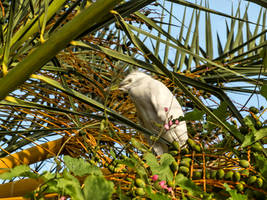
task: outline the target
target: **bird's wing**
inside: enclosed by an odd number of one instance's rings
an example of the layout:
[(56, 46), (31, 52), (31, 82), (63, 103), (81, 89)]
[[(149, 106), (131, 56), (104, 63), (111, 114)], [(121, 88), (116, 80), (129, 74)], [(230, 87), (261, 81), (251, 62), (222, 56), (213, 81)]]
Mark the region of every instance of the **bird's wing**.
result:
[[(177, 118), (182, 115), (183, 115), (183, 112), (181, 107), (176, 98), (163, 83), (160, 82), (155, 80), (154, 82), (150, 84), (149, 89), (150, 87), (150, 97), (151, 103), (154, 109), (157, 114), (157, 123), (168, 123), (168, 118), (172, 116), (174, 118), (172, 119)], [(170, 142), (175, 141), (173, 140), (179, 141), (180, 145), (183, 145), (187, 139), (188, 138), (187, 133), (186, 123), (183, 121), (178, 125), (173, 125), (173, 127), (169, 130), (166, 133), (163, 137), (169, 141)], [(168, 108), (168, 112), (165, 111), (165, 108)]]
[(167, 115), (165, 108), (168, 108), (170, 113), (171, 110), (170, 109), (175, 109), (174, 105), (178, 103), (176, 99), (169, 90), (164, 84), (156, 80), (155, 80), (150, 84), (149, 89), (150, 87), (150, 95), (151, 103), (155, 111), (156, 114), (157, 112), (158, 123), (162, 123), (166, 121)]

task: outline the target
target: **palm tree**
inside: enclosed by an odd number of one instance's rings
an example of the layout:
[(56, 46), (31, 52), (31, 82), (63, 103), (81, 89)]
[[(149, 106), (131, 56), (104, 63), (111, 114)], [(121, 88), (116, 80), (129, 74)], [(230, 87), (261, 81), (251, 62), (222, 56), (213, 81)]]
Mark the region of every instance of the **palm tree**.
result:
[[(54, 197), (68, 195), (74, 199), (91, 198), (86, 195), (95, 180), (102, 182), (99, 187), (106, 187), (109, 192), (106, 197), (110, 198), (114, 187), (116, 191), (113, 198), (125, 198), (134, 195), (158, 198), (178, 198), (182, 196), (202, 198), (201, 195), (219, 198), (227, 194), (233, 197), (235, 190), (230, 189), (236, 187), (240, 198), (265, 195), (261, 182), (266, 181), (266, 171), (262, 163), (266, 163), (266, 153), (262, 145), (266, 136), (266, 126), (263, 121), (266, 108), (259, 109), (238, 104), (229, 97), (229, 92), (252, 96), (259, 94), (266, 98), (266, 5), (265, 1), (251, 1), (258, 4), (261, 8), (256, 22), (250, 21), (247, 8), (242, 14), (240, 6), (229, 15), (209, 8), (208, 1), (203, 5), (182, 0), (172, 0), (160, 2), (145, 0), (113, 1), (109, 0), (87, 1), (82, 0), (74, 1), (59, 0), (51, 1), (30, 0), (26, 1), (5, 0), (0, 2), (2, 11), (1, 26), (1, 77), (0, 81), (1, 115), (0, 120), (1, 132), (1, 168), (11, 168), (21, 164), (29, 165), (34, 173), (29, 172), (29, 168), (18, 168), (9, 174), (3, 169), (1, 178), (6, 179), (20, 176), (38, 179), (24, 179), (17, 182), (24, 185), (24, 192), (15, 191), (12, 196), (21, 196), (41, 184), (34, 195), (36, 199), (48, 193)], [(192, 143), (188, 145), (189, 149), (180, 152), (179, 148), (160, 158), (160, 162), (150, 153), (143, 135), (147, 134), (153, 137), (153, 133), (139, 125), (136, 119), (135, 109), (129, 98), (115, 89), (120, 80), (132, 69), (143, 70), (165, 83), (177, 97), (186, 112), (185, 118)], [(161, 179), (174, 180), (177, 188), (169, 192), (158, 190), (153, 186), (149, 187), (139, 183), (132, 184), (133, 179), (145, 179), (145, 185), (152, 185), (149, 176), (160, 174)], [(88, 167), (85, 160), (103, 172), (93, 172), (85, 179), (78, 179), (86, 185), (81, 188), (76, 178), (66, 178), (68, 172), (62, 173), (62, 168), (67, 168), (74, 176), (89, 175), (76, 172), (83, 165)], [(212, 34), (214, 27), (211, 21), (214, 14), (225, 18), (226, 36)], [(190, 162), (178, 170), (173, 163), (182, 163), (184, 157), (190, 157)], [(184, 16), (178, 20), (175, 14), (176, 9), (182, 10)], [(96, 178), (94, 173), (103, 173), (106, 179)], [(50, 184), (52, 179), (58, 180), (56, 189)], [(0, 196), (7, 197), (6, 190), (0, 188)], [(69, 156), (63, 158), (63, 154), (83, 159), (72, 160)], [(199, 31), (201, 27), (205, 27), (204, 37)], [(241, 183), (236, 174), (240, 174), (245, 183)], [(49, 170), (49, 175), (35, 175)], [(200, 19), (201, 14), (205, 16), (205, 21)], [(243, 169), (251, 172), (249, 177)], [(190, 164), (190, 172), (185, 169)], [(81, 164), (72, 168), (76, 162)], [(1, 188), (10, 187), (8, 183)], [(66, 189), (73, 184), (73, 189)], [(106, 180), (112, 181), (115, 186)], [(174, 168), (173, 173), (169, 168)]]

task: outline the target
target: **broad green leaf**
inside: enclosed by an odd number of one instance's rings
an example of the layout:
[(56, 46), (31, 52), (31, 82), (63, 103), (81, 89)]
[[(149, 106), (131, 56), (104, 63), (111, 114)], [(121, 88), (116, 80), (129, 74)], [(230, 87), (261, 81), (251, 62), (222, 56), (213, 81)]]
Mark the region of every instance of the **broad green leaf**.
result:
[(243, 147), (243, 148), (248, 146), (252, 144), (265, 137), (267, 137), (267, 128), (260, 128), (262, 129), (258, 130), (253, 133), (252, 132), (246, 135), (245, 136), (244, 142), (243, 142), (241, 147)]
[(24, 174), (30, 171), (30, 167), (26, 165), (21, 165), (17, 166), (2, 174), (0, 174), (0, 179), (9, 179), (9, 180), (16, 177), (23, 176), (24, 176)]
[(153, 176), (154, 175), (157, 174), (156, 171), (153, 170), (156, 169), (159, 167), (159, 164), (156, 157), (151, 153), (147, 152), (149, 153), (145, 153), (144, 156), (144, 160), (145, 158), (146, 162), (150, 167), (152, 171)]
[(50, 172), (46, 171), (41, 175), (41, 177), (46, 183), (48, 180), (55, 179), (56, 176), (57, 175)]
[(256, 161), (256, 165), (259, 170), (259, 171), (264, 179), (265, 179), (266, 182), (267, 180), (267, 160), (265, 156), (264, 158), (264, 156), (257, 153), (254, 153), (254, 156)]
[(228, 199), (230, 200), (247, 200), (247, 195), (243, 195), (239, 193), (237, 193), (237, 190), (232, 190), (227, 183), (224, 183), (224, 188), (225, 186), (227, 193), (228, 191), (231, 196), (232, 197)]
[[(80, 183), (77, 178), (76, 178), (70, 174), (70, 173), (65, 170), (63, 172), (63, 178), (60, 178), (56, 180), (57, 182), (56, 187), (57, 187), (65, 194), (70, 195), (70, 197), (74, 200), (86, 200), (86, 198), (84, 198), (81, 188)], [(57, 192), (59, 191), (54, 191)]]
[(111, 199), (111, 196), (114, 191), (114, 184), (110, 181), (106, 180), (104, 177), (100, 176), (91, 175), (87, 177), (84, 183), (84, 187), (83, 191), (85, 199), (87, 200), (91, 199), (98, 200), (107, 200)]
[(129, 167), (135, 170), (136, 170), (137, 173), (142, 177), (147, 177), (147, 174), (145, 168), (144, 168), (142, 163), (138, 159), (133, 156), (127, 158), (122, 160), (118, 160), (118, 163), (123, 164), (124, 164)]
[(144, 158), (149, 166), (151, 170), (153, 175), (157, 174), (158, 175), (160, 180), (166, 180), (164, 181), (171, 180), (172, 180), (173, 176), (173, 173), (170, 168), (171, 163), (176, 160), (169, 154), (165, 154), (167, 153), (161, 155), (161, 158), (159, 164), (155, 156), (151, 153), (145, 153), (144, 156)]
[[(250, 145), (265, 137), (266, 135), (266, 128), (263, 128), (259, 130), (256, 129), (254, 125), (253, 120), (250, 116), (246, 116), (244, 119), (244, 121), (247, 127), (249, 128), (250, 132), (249, 134), (244, 137), (245, 138), (243, 144), (242, 142), (242, 147), (245, 147)], [(264, 154), (266, 155), (265, 149), (263, 147), (262, 149)]]
[(176, 160), (169, 154), (165, 153), (161, 155), (160, 162), (159, 177), (163, 177), (160, 179), (165, 180), (172, 180), (173, 178), (173, 173), (170, 167), (170, 165)]
[(130, 158), (126, 158), (122, 160), (118, 160), (118, 163), (123, 164), (131, 168), (133, 168), (137, 165), (137, 161), (133, 158), (132, 157)]
[(64, 156), (64, 162), (67, 168), (77, 176), (82, 176), (90, 174), (97, 175), (102, 175), (102, 171), (97, 167), (93, 165), (90, 164), (83, 159), (81, 158), (73, 158), (69, 156)]
[[(222, 102), (219, 107), (211, 111), (216, 115), (216, 116), (220, 118), (220, 120), (225, 121), (223, 122), (227, 124), (226, 119), (227, 115), (228, 116), (227, 112), (228, 114), (227, 109), (227, 104), (223, 102)], [(215, 119), (210, 117), (209, 115), (208, 118), (207, 118), (209, 122), (209, 128), (212, 129), (217, 126), (217, 122), (218, 123)]]
[(213, 113), (215, 113), (220, 119), (225, 120), (228, 116), (227, 104), (224, 102), (222, 102), (218, 108), (214, 110), (213, 109)]
[(185, 120), (193, 120), (191, 121), (202, 120), (203, 118), (203, 114), (204, 116), (205, 112), (200, 110), (196, 108), (194, 110), (185, 114), (184, 119)]
[(245, 123), (253, 134), (254, 135), (256, 131), (256, 129), (254, 125), (253, 120), (251, 117), (252, 116), (246, 116), (244, 119), (244, 121)]
[(179, 173), (175, 178), (175, 184), (179, 186), (183, 189), (188, 191), (191, 195), (196, 196), (198, 196), (203, 193), (201, 189), (193, 182), (182, 174)]
[(145, 188), (145, 190), (147, 197), (148, 197), (152, 200), (171, 200), (172, 198), (167, 196), (166, 194), (160, 192), (156, 192), (156, 193), (152, 190), (151, 186), (149, 186)]
[(56, 176), (58, 175), (54, 174), (53, 174), (49, 172), (44, 172), (46, 173), (42, 174), (40, 178), (46, 183), (45, 186), (46, 188), (47, 186), (47, 192), (50, 193), (58, 192), (59, 188), (58, 187), (58, 179), (56, 179)]

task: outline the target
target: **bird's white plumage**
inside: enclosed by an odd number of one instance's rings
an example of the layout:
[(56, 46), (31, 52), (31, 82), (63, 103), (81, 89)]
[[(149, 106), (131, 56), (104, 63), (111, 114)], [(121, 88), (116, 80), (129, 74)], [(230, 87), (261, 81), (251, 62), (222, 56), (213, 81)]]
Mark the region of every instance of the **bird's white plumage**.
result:
[[(138, 116), (142, 125), (146, 128), (153, 131), (159, 131), (157, 124), (163, 125), (171, 119), (176, 119), (184, 115), (180, 105), (175, 97), (171, 92), (164, 84), (159, 81), (154, 79), (148, 75), (138, 71), (136, 71), (131, 73), (121, 82), (120, 86), (120, 90), (124, 91), (129, 93), (131, 99), (134, 103), (137, 111)], [(185, 121), (181, 121), (178, 125), (172, 125), (170, 129), (163, 132), (162, 136), (170, 142), (177, 141), (179, 142), (180, 146), (184, 145), (188, 138), (186, 125)], [(167, 152), (167, 145), (158, 141), (153, 145), (153, 149), (157, 155), (161, 155), (162, 153)], [(166, 113), (165, 108), (169, 108)]]

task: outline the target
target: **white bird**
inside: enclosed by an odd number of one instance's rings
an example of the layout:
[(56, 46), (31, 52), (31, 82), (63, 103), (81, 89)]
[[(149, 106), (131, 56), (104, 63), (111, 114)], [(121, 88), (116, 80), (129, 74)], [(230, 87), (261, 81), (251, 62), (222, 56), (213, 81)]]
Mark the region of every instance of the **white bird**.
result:
[[(134, 71), (127, 76), (120, 84), (119, 89), (124, 92), (128, 92), (132, 101), (135, 105), (137, 111), (137, 115), (140, 121), (141, 125), (150, 130), (158, 132), (165, 139), (171, 143), (174, 141), (178, 141), (181, 146), (185, 144), (188, 138), (186, 125), (185, 121), (175, 121), (176, 123), (172, 121), (184, 115), (180, 105), (175, 97), (171, 92), (164, 84), (148, 75), (142, 72)], [(148, 137), (150, 145), (151, 144), (154, 151), (158, 156), (168, 151), (168, 146), (164, 143), (159, 141), (155, 142), (150, 141)], [(158, 126), (159, 124), (166, 128), (164, 130)]]

